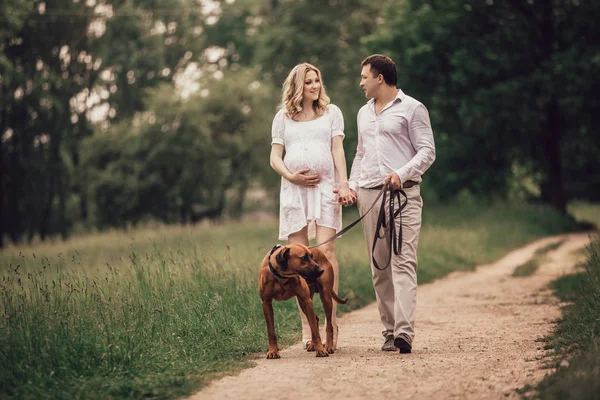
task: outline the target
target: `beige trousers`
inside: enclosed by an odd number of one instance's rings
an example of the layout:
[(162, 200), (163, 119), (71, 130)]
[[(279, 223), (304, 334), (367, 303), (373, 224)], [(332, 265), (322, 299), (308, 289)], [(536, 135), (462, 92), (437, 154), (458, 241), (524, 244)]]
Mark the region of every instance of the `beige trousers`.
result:
[[(373, 243), (379, 210), (382, 198), (362, 220), (364, 234), (367, 245), (369, 259), (371, 263), (373, 285), (376, 293), (377, 303), (383, 328), (382, 334), (386, 336), (392, 334), (396, 337), (401, 336), (411, 344), (415, 335), (415, 317), (417, 286), (417, 251), (419, 235), (421, 226), (422, 204), (419, 184), (404, 190), (408, 197), (408, 203), (399, 217), (395, 219), (396, 233), (400, 228), (400, 220), (402, 224), (402, 243), (400, 256), (393, 253), (389, 266), (385, 270), (381, 271), (375, 268), (371, 260)], [(360, 188), (358, 195), (358, 206), (361, 216), (365, 213), (379, 194), (379, 190)], [(384, 268), (390, 256), (387, 234), (384, 239), (378, 239), (375, 251), (375, 257), (380, 268)], [(386, 204), (386, 217), (389, 213), (389, 208)], [(401, 201), (404, 202), (404, 196), (400, 195)], [(400, 206), (395, 204), (396, 209)]]

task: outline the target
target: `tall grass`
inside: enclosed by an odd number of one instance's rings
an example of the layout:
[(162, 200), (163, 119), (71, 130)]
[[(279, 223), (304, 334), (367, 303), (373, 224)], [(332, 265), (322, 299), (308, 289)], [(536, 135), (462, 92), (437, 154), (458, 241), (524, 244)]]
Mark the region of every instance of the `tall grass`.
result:
[(546, 377), (537, 388), (537, 392), (532, 396), (544, 399), (598, 399), (600, 395), (600, 343), (598, 338), (600, 334), (600, 238), (596, 238), (587, 249), (587, 258), (584, 266), (586, 271), (573, 275), (566, 276), (554, 282), (552, 286), (561, 300), (571, 302), (566, 308), (556, 331), (548, 340), (548, 347), (552, 348), (555, 356), (556, 372)]
[[(29, 398), (171, 398), (190, 393), (217, 375), (242, 369), (256, 353), (262, 354), (266, 348), (265, 324), (257, 292), (257, 272), (261, 259), (276, 242), (277, 221), (251, 223), (203, 224), (190, 227), (164, 227), (127, 232), (113, 232), (77, 238), (67, 242), (9, 249), (0, 253), (0, 397)], [(506, 251), (538, 237), (574, 229), (576, 224), (546, 209), (535, 207), (479, 206), (474, 204), (466, 208), (461, 205), (433, 206), (425, 209), (419, 254), (419, 280), (423, 283), (457, 269), (469, 269), (478, 264), (490, 262)], [(338, 308), (343, 312), (360, 307), (374, 299), (364, 241), (359, 227), (337, 241), (340, 266), (340, 294), (350, 297), (350, 303)], [(294, 301), (275, 303), (276, 330), (283, 346), (298, 340), (300, 322)], [(348, 221), (357, 215), (353, 210), (344, 217)]]

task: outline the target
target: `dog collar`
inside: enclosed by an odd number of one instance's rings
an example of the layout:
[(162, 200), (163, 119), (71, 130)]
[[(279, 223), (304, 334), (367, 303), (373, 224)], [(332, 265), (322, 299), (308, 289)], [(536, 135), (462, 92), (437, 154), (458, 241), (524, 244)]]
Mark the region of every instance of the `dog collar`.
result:
[(271, 258), (274, 252), (278, 249), (282, 247), (282, 245), (278, 244), (271, 249), (271, 250), (268, 256), (268, 266), (270, 271), (277, 279), (282, 280), (287, 279), (278, 273), (273, 267), (271, 262)]

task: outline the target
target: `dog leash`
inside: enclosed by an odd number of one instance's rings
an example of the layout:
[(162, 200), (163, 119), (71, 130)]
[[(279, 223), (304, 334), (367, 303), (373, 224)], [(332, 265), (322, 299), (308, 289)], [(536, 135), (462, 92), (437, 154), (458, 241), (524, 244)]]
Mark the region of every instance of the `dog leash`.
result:
[(308, 246), (308, 248), (316, 248), (321, 246), (331, 241), (336, 239), (351, 229), (363, 219), (373, 208), (381, 196), (387, 191), (387, 187), (383, 186), (380, 192), (372, 204), (366, 212), (360, 218), (356, 220), (346, 227), (342, 229), (342, 230), (326, 240), (318, 244), (312, 246)]
[[(311, 248), (316, 248), (334, 240), (354, 227), (370, 212), (381, 197), (383, 196), (377, 221), (375, 233), (373, 241), (372, 252), (372, 261), (374, 266), (379, 270), (384, 270), (389, 266), (392, 256), (392, 251), (397, 255), (401, 254), (402, 234), (402, 229), (401, 212), (406, 206), (408, 202), (408, 198), (404, 190), (400, 189), (393, 191), (384, 185), (380, 192), (366, 212), (359, 218), (328, 239), (318, 244), (308, 247)], [(389, 232), (388, 236), (390, 243), (390, 256), (385, 267), (381, 268), (375, 258), (374, 252), (377, 240), (385, 238), (385, 230), (389, 225)], [(386, 221), (385, 214), (386, 199), (388, 190), (390, 191), (389, 202), (389, 220)], [(394, 220), (398, 216), (400, 216), (400, 228), (398, 233), (396, 232)], [(394, 204), (396, 198), (399, 205), (398, 210), (394, 211)], [(401, 202), (400, 195), (403, 195), (405, 199), (404, 203)]]
[[(387, 221), (385, 214), (386, 193), (384, 193), (383, 198), (378, 217), (376, 227), (372, 248), (372, 261), (375, 268), (382, 271), (386, 269), (391, 264), (392, 252), (397, 255), (401, 255), (402, 237), (402, 216), (401, 212), (406, 206), (408, 202), (407, 194), (401, 189), (394, 192), (390, 191), (389, 204), (389, 218)], [(381, 268), (375, 258), (375, 251), (377, 240), (386, 238), (386, 229), (389, 224), (388, 244), (390, 249), (390, 255), (385, 267)], [(395, 223), (395, 219), (398, 215), (400, 219), (399, 231), (396, 233)], [(394, 204), (396, 198), (398, 202), (398, 209), (394, 212)], [(403, 195), (405, 199), (403, 204), (399, 195)]]

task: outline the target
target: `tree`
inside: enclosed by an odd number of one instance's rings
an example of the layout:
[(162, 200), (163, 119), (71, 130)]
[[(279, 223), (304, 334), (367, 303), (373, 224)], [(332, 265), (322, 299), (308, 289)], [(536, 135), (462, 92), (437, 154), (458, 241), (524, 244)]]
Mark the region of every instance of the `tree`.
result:
[[(452, 187), (466, 187), (477, 193), (506, 193), (513, 178), (513, 169), (517, 165), (527, 170), (530, 176), (539, 177), (540, 198), (564, 213), (567, 199), (564, 189), (564, 159), (573, 156), (565, 153), (580, 136), (591, 137), (594, 118), (582, 120), (575, 117), (586, 114), (587, 107), (598, 102), (589, 93), (589, 86), (598, 87), (598, 75), (592, 72), (598, 68), (597, 46), (590, 48), (590, 39), (597, 36), (590, 19), (598, 10), (598, 5), (571, 1), (530, 2), (516, 0), (509, 2), (447, 1), (408, 1), (389, 9), (389, 20), (370, 41), (370, 48), (388, 53), (399, 61), (401, 84), (429, 107), (434, 124), (439, 158), (430, 176), (439, 193), (453, 193)], [(568, 134), (570, 146), (566, 146), (562, 139)]]
[(189, 26), (200, 24), (201, 13), (191, 0), (182, 2), (179, 13), (165, 13), (172, 2), (153, 0), (131, 2), (126, 0), (90, 2), (56, 1), (51, 3), (19, 1), (1, 5), (0, 30), (0, 72), (2, 103), (0, 127), (0, 161), (3, 171), (0, 181), (1, 208), (0, 217), (0, 239), (7, 233), (14, 243), (38, 235), (43, 239), (48, 235), (58, 233), (66, 237), (72, 224), (80, 218), (87, 219), (88, 202), (81, 188), (79, 142), (92, 133), (92, 124), (130, 117), (143, 109), (144, 90), (161, 82), (172, 82), (174, 75), (188, 65), (190, 52), (204, 47), (202, 40), (186, 42), (194, 32)]
[[(94, 78), (92, 58), (86, 52), (90, 44), (87, 34), (88, 26), (93, 17), (93, 11), (67, 0), (53, 3), (52, 7), (76, 10), (81, 13), (81, 17), (57, 28), (56, 20), (51, 21), (43, 18), (52, 8), (40, 2), (21, 7), (22, 2), (16, 3), (19, 12), (7, 14), (11, 17), (18, 14), (21, 18), (21, 23), (7, 25), (15, 29), (3, 34), (2, 55), (2, 79), (6, 102), (2, 102), (2, 153), (8, 173), (3, 175), (3, 205), (2, 224), (13, 241), (19, 241), (24, 234), (30, 239), (37, 233), (43, 238), (49, 233), (59, 232), (66, 237), (69, 224), (66, 211), (69, 188), (68, 165), (65, 159), (68, 149), (76, 139), (81, 127), (73, 124), (73, 118), (79, 118), (80, 113), (71, 109), (72, 98), (89, 88)], [(63, 19), (64, 15), (56, 15), (55, 19)]]
[(241, 213), (247, 188), (252, 181), (259, 178), (263, 163), (268, 165), (268, 135), (263, 127), (270, 125), (270, 109), (274, 108), (270, 88), (256, 81), (255, 74), (249, 70), (238, 70), (234, 77), (230, 74), (218, 79), (208, 76), (201, 81), (203, 89), (184, 100), (171, 85), (163, 85), (150, 92), (147, 98), (147, 112), (137, 118), (124, 120), (107, 133), (99, 133), (85, 142), (84, 148), (87, 191), (96, 206), (96, 222), (98, 226), (124, 226), (150, 217), (166, 222), (194, 222), (204, 218), (220, 218), (226, 210), (232, 214)]
[(359, 109), (366, 101), (358, 83), (360, 79), (360, 63), (368, 54), (362, 40), (375, 31), (389, 1), (371, 2), (360, 0), (319, 1), (315, 0), (298, 1), (282, 0), (266, 3), (258, 17), (256, 44), (254, 63), (261, 66), (264, 78), (280, 89), (285, 78), (293, 66), (301, 62), (310, 62), (321, 70), (324, 82), (332, 101), (343, 110), (347, 133), (344, 144), (347, 154), (354, 154), (357, 142), (356, 127), (356, 115)]

